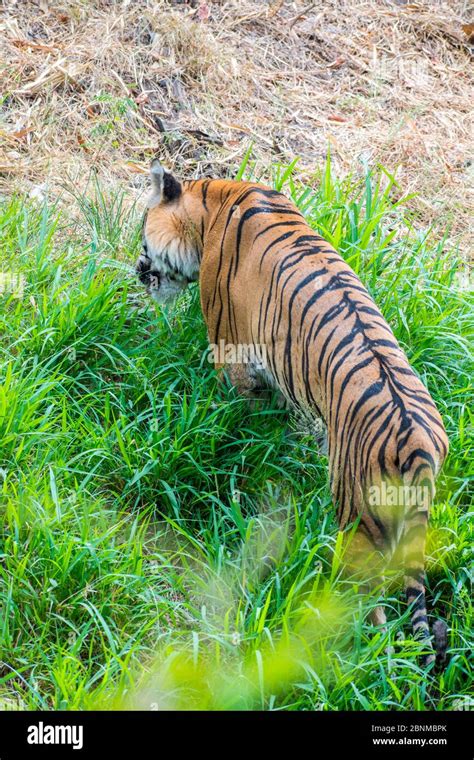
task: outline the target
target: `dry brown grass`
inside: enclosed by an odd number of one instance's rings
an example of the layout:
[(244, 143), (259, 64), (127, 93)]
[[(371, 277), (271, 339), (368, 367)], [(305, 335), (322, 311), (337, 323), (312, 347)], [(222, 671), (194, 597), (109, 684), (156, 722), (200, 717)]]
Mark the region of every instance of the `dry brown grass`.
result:
[(412, 203), (419, 212), (419, 225), (451, 224), (451, 235), (466, 249), (473, 208), (472, 183), (473, 159), (471, 49), (462, 25), (472, 21), (463, 1), (423, 3), (400, 0), (328, 0), (321, 2), (252, 1), (196, 2), (76, 0), (4, 2), (0, 25), (2, 94), (0, 124), (0, 177), (4, 191), (19, 189), (56, 193), (67, 174), (82, 188), (94, 167), (106, 183), (141, 189), (150, 158), (156, 153), (185, 176), (232, 173), (252, 139), (255, 157), (262, 165), (301, 156), (300, 173), (307, 179), (323, 162), (329, 142), (338, 169), (357, 171), (362, 158), (396, 169), (404, 191), (419, 193)]

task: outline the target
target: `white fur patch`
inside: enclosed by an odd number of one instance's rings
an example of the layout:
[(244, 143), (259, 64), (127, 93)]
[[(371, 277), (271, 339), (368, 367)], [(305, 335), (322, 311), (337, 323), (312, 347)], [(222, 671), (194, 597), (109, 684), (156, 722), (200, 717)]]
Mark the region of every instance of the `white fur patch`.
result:
[(147, 254), (152, 262), (152, 269), (157, 269), (163, 276), (179, 274), (191, 281), (197, 280), (199, 270), (199, 261), (198, 252), (191, 246), (184, 241), (174, 238), (167, 240), (162, 235), (162, 240), (158, 241), (155, 240), (151, 241), (147, 236)]

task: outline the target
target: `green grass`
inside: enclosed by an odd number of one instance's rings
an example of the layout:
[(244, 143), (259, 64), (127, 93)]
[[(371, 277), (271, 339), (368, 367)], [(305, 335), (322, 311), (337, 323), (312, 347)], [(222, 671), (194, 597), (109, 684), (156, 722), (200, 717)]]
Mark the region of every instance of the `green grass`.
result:
[(195, 286), (166, 312), (149, 302), (130, 270), (138, 252), (141, 219), (120, 193), (106, 198), (96, 185), (87, 199), (76, 199), (75, 223), (53, 206), (33, 206), (21, 197), (3, 201), (0, 208), (1, 270), (24, 276), (23, 295), (2, 292), (0, 360), (1, 519), (0, 528), (0, 706), (51, 709), (135, 708), (260, 709), (460, 709), (472, 693), (472, 599), (470, 591), (472, 536), (469, 486), (473, 464), (472, 389), (472, 294), (458, 286), (462, 262), (438, 235), (413, 231), (398, 187), (385, 171), (335, 181), (328, 166), (310, 190), (294, 185), (291, 169), (276, 168), (270, 181), (290, 192), (314, 228), (321, 230), (357, 270), (382, 309), (415, 368), (429, 388), (445, 420), (451, 445), (433, 509), (428, 551), (428, 604), (449, 623), (449, 662), (443, 674), (425, 674), (420, 667), (402, 595), (394, 590), (387, 600), (389, 624), (385, 637), (368, 623), (367, 612), (378, 599), (363, 597), (342, 576), (341, 545), (327, 484), (327, 463), (310, 437), (299, 432), (292, 419), (272, 405), (253, 409), (218, 382), (207, 360), (206, 337)]

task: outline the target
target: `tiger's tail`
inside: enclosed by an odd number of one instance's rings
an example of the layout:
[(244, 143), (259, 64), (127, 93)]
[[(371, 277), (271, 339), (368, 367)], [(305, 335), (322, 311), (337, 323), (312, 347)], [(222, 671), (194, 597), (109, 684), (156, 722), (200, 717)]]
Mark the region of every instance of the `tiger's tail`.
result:
[(430, 507), (435, 493), (434, 474), (431, 464), (426, 460), (421, 463), (417, 462), (416, 467), (410, 468), (411, 472), (403, 474), (404, 489), (409, 498), (405, 513), (403, 543), (405, 585), (406, 597), (411, 613), (411, 619), (414, 637), (426, 645), (426, 653), (423, 658), (423, 664), (426, 668), (436, 662), (441, 665), (446, 658), (447, 638), (447, 627), (445, 621), (437, 620), (433, 625), (433, 645), (432, 643), (428, 621), (425, 591), (425, 550), (427, 527)]

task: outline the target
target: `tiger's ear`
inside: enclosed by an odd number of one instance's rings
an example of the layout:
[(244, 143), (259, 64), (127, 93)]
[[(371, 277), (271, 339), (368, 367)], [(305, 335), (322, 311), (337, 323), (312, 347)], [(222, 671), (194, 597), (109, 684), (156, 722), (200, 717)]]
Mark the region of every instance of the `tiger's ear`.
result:
[(147, 203), (147, 208), (152, 208), (162, 203), (170, 202), (176, 200), (180, 197), (182, 190), (180, 182), (167, 170), (163, 167), (156, 158), (151, 162), (150, 173), (152, 188), (152, 192)]

